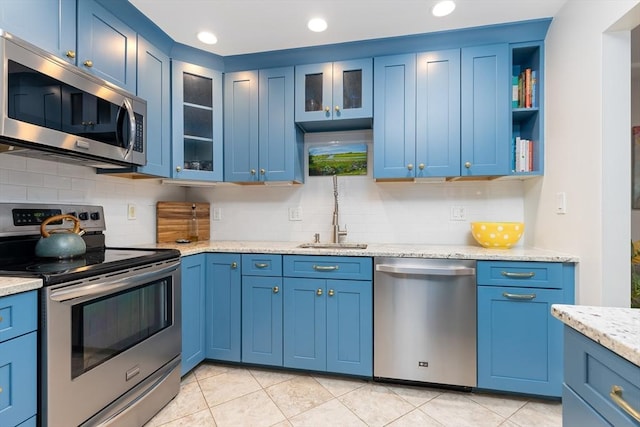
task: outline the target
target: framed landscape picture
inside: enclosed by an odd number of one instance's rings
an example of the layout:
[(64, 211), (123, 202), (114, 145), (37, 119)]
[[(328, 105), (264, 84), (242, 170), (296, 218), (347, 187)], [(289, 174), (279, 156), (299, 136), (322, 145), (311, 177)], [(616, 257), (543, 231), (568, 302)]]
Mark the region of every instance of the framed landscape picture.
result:
[(634, 126), (632, 129), (632, 209), (640, 209), (640, 126)]
[(317, 145), (309, 148), (308, 169), (309, 176), (346, 175), (367, 175), (367, 143), (349, 143), (347, 144), (335, 144)]

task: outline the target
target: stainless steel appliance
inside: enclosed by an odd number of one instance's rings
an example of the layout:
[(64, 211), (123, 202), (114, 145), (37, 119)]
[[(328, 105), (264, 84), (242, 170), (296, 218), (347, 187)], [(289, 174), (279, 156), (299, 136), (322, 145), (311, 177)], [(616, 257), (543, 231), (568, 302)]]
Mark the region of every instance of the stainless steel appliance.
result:
[(65, 161), (100, 168), (117, 168), (146, 164), (146, 101), (92, 75), (34, 46), (0, 30), (0, 63), (2, 83), (0, 87), (0, 139), (5, 144), (0, 147), (0, 152)]
[[(149, 250), (104, 247), (104, 210), (98, 206), (22, 204), (4, 204), (0, 205), (0, 275), (31, 276), (42, 278), (44, 285), (39, 296), (39, 338), (40, 426), (94, 426), (98, 425), (141, 426), (178, 393), (180, 381), (181, 341), (181, 289), (179, 252), (175, 250)], [(70, 214), (80, 219), (88, 251), (84, 255), (67, 259), (37, 258), (34, 253), (42, 220), (61, 213)]]
[(476, 387), (476, 303), (475, 260), (429, 259), (376, 257), (374, 276), (374, 377), (469, 387)]

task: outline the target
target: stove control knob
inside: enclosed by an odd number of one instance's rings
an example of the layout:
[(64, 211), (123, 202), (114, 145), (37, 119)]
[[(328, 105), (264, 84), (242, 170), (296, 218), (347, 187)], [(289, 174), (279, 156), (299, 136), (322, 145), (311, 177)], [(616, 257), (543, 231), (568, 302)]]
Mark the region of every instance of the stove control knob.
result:
[(77, 213), (75, 212), (69, 212), (66, 214), (73, 216), (77, 218)]
[(86, 212), (80, 212), (78, 216), (78, 219), (84, 221), (88, 220), (89, 216), (90, 215)]
[(93, 220), (99, 220), (100, 218), (100, 213), (96, 211), (97, 212), (91, 212), (90, 217)]

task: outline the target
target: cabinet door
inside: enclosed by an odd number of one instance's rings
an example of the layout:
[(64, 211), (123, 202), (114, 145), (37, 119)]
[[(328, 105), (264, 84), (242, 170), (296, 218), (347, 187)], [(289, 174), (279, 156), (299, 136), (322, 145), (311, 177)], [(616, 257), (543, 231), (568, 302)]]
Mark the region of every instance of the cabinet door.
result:
[(240, 254), (207, 254), (206, 315), (206, 357), (213, 359), (239, 362), (241, 355), (241, 283)]
[(357, 60), (337, 62), (333, 63), (333, 97), (332, 114), (334, 120), (361, 118), (369, 118), (373, 116), (373, 98), (372, 94), (373, 82), (372, 58), (366, 58)]
[(415, 177), (447, 177), (460, 175), (460, 49), (453, 49), (445, 51), (422, 53), (417, 56), (416, 152), (416, 162)]
[(462, 79), (461, 88), (462, 110), (461, 176), (509, 175), (510, 135), (510, 87), (509, 52), (507, 43), (462, 49)]
[(282, 324), (282, 278), (265, 276), (243, 276), (242, 281), (242, 361), (246, 363), (281, 366), (283, 362)]
[(205, 263), (205, 255), (193, 255), (187, 257), (183, 257), (181, 261), (182, 313), (182, 361), (181, 372), (183, 376), (200, 363), (205, 357)]
[(416, 58), (413, 54), (374, 58), (374, 108), (376, 117), (373, 124), (374, 141), (374, 178), (414, 178), (415, 172), (416, 136), (415, 132), (416, 120), (415, 110), (416, 94)]
[(43, 49), (64, 59), (73, 64), (76, 64), (76, 0), (15, 0), (0, 2), (0, 28)]
[(234, 182), (248, 182), (257, 181), (261, 178), (258, 174), (259, 169), (258, 150), (259, 137), (258, 130), (258, 71), (245, 71), (244, 72), (228, 73), (224, 74), (224, 175), (225, 181)]
[(333, 63), (327, 63), (303, 65), (295, 67), (295, 122), (332, 120)]
[(172, 155), (173, 163), (172, 175), (174, 178), (210, 181), (221, 181), (223, 177), (222, 80), (222, 76), (220, 72), (199, 66), (178, 61), (173, 61), (172, 66), (172, 116), (173, 134), (172, 143), (173, 151)]
[(12, 426), (17, 425), (35, 415), (37, 410), (37, 335), (35, 331), (0, 344), (0, 426)]
[(478, 286), (478, 387), (489, 389), (560, 397), (562, 390), (562, 324), (550, 314), (551, 304), (556, 303), (563, 303), (563, 291), (558, 289)]
[(321, 279), (285, 278), (283, 283), (284, 291), (284, 366), (288, 367), (320, 371), (326, 370), (326, 313), (325, 280)]
[(298, 145), (298, 132), (294, 120), (294, 74), (293, 67), (259, 70), (259, 109), (260, 113), (259, 122), (259, 180), (264, 181), (303, 181), (303, 161), (302, 154), (304, 150)]
[(327, 280), (327, 371), (332, 372), (368, 376), (372, 375), (373, 350), (372, 309), (372, 283), (368, 281), (336, 280)]
[(79, 35), (77, 48), (78, 66), (133, 93), (136, 91), (136, 32), (121, 21), (93, 0), (82, 0), (77, 3), (78, 24), (77, 29)]
[(145, 166), (139, 168), (140, 172), (151, 175), (163, 177), (169, 177), (171, 173), (171, 154), (170, 145), (171, 141), (170, 126), (170, 61), (168, 56), (140, 36), (138, 39), (138, 74), (145, 77), (138, 80), (137, 95), (147, 101), (147, 124), (146, 128), (147, 138), (146, 156), (147, 162)]

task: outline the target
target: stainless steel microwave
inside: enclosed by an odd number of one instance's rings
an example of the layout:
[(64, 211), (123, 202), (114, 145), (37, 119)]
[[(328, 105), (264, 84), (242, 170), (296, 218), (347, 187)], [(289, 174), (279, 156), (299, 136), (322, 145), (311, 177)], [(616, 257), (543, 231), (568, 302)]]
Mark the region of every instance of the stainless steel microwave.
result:
[(98, 168), (118, 168), (146, 164), (146, 101), (90, 74), (0, 29), (0, 65), (2, 69), (0, 91), (0, 152), (77, 163)]

